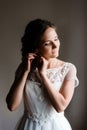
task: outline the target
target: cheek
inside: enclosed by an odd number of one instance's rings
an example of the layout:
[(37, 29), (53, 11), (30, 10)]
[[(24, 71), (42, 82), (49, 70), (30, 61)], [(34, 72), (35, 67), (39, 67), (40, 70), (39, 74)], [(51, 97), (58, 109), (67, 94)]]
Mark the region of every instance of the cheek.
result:
[(60, 43), (58, 43), (56, 47), (57, 51), (59, 51), (60, 47)]
[(58, 47), (58, 51), (60, 48), (60, 44), (59, 42), (57, 49)]
[(49, 48), (50, 49), (46, 48), (41, 48), (40, 51), (39, 51), (42, 56), (45, 56), (50, 54), (51, 53), (51, 49)]

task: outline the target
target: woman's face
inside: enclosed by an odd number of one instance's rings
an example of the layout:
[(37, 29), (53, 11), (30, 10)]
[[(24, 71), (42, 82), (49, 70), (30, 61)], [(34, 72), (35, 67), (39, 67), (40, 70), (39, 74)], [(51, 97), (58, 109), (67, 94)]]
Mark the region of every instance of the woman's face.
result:
[(49, 27), (44, 33), (41, 38), (41, 45), (38, 50), (41, 55), (42, 56), (46, 58), (46, 59), (53, 58), (54, 58), (58, 57), (59, 53), (60, 42), (58, 38), (58, 36), (54, 28)]

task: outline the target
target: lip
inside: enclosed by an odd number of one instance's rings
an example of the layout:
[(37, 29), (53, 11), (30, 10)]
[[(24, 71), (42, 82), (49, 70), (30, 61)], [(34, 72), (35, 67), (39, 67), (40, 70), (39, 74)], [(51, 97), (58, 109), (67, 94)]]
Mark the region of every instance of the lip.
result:
[(52, 53), (58, 53), (58, 49), (54, 50), (53, 49)]

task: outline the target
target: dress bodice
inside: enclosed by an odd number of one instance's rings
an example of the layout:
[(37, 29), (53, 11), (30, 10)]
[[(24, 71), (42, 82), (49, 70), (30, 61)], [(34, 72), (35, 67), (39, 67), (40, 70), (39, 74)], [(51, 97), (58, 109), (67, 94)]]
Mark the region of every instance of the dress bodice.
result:
[[(30, 115), (38, 113), (41, 114), (45, 113), (47, 116), (48, 112), (50, 114), (55, 111), (55, 110), (51, 104), (48, 97), (47, 96), (49, 95), (46, 95), (42, 82), (37, 69), (36, 69), (27, 80), (25, 90), (25, 108)], [(76, 69), (74, 65), (70, 63), (64, 63), (63, 65), (57, 68), (53, 68), (49, 69), (46, 70), (46, 74), (48, 78), (51, 82), (52, 83), (55, 90), (58, 91), (61, 87), (65, 78), (65, 80), (75, 79), (76, 83), (75, 81), (75, 86), (79, 85), (78, 84), (78, 80), (76, 76)]]
[[(64, 115), (64, 112), (62, 112), (58, 113), (51, 104), (51, 103), (45, 89), (44, 88), (43, 83), (40, 76), (38, 72), (38, 69), (37, 69), (33, 71), (32, 71), (28, 77), (26, 83), (24, 91), (24, 113), (22, 121), (19, 126), (18, 129), (19, 130), (72, 130), (72, 129), (68, 121)], [(63, 65), (57, 68), (51, 68), (46, 70), (46, 74), (51, 83), (54, 88), (56, 92), (59, 91), (63, 84), (64, 80), (75, 80), (75, 85), (76, 87), (79, 83), (79, 82), (76, 75), (77, 71), (75, 66), (71, 63), (69, 63), (65, 62)]]

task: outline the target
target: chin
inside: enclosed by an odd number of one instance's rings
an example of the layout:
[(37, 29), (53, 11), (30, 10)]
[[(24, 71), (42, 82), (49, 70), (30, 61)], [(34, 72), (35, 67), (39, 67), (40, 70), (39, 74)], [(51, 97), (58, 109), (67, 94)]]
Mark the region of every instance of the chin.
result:
[(59, 56), (58, 53), (51, 56), (54, 58), (57, 58)]
[(59, 56), (58, 53), (57, 54), (53, 54), (50, 56), (46, 57), (45, 55), (44, 58), (48, 60), (48, 59), (53, 58), (57, 58)]

